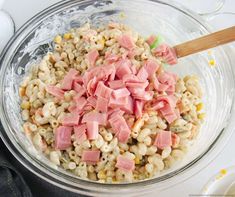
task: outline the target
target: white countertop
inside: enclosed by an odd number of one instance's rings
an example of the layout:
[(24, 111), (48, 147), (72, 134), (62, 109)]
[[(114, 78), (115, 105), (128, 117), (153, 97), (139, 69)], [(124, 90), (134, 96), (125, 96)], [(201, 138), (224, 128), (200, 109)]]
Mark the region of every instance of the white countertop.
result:
[[(199, 173), (186, 181), (171, 188), (162, 192), (158, 195), (155, 194), (154, 196), (169, 197), (186, 197), (196, 195), (200, 195), (200, 192), (204, 184), (208, 181), (209, 177), (210, 177), (221, 169), (235, 164), (235, 157), (232, 155), (235, 149), (235, 133), (231, 138), (229, 142), (224, 149), (217, 158)], [(54, 3), (58, 2), (58, 0), (27, 0), (6, 0), (3, 6), (3, 9), (10, 13), (16, 25), (16, 30), (25, 22), (31, 17), (45, 8)], [(235, 0), (227, 0), (225, 5), (222, 10), (225, 11), (235, 12)]]

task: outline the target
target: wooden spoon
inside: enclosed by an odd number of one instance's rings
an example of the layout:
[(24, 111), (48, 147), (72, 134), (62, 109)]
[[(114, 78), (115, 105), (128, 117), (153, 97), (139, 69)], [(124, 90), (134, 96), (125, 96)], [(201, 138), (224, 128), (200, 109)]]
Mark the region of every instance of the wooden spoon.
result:
[(207, 49), (216, 47), (217, 46), (225, 44), (230, 42), (235, 41), (235, 26), (229, 28), (201, 37), (196, 39), (180, 44), (173, 47), (175, 50), (176, 54), (178, 58), (190, 55)]

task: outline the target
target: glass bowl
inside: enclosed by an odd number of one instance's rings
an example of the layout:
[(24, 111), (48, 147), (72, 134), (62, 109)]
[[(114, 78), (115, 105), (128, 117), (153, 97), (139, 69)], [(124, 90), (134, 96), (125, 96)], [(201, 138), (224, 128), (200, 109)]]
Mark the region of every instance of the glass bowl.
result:
[[(5, 131), (1, 131), (1, 137), (6, 145), (16, 158), (27, 168), (41, 178), (53, 184), (65, 189), (82, 194), (100, 196), (142, 195), (143, 193), (156, 192), (169, 187), (186, 179), (195, 174), (211, 161), (220, 151), (226, 143), (232, 133), (235, 120), (233, 103), (234, 97), (234, 72), (228, 55), (230, 51), (223, 47), (216, 48), (209, 52), (204, 52), (180, 59), (178, 66), (167, 68), (182, 76), (188, 74), (197, 74), (200, 78), (200, 82), (203, 88), (206, 117), (205, 122), (197, 139), (184, 159), (169, 170), (165, 171), (155, 178), (133, 183), (111, 184), (107, 184), (83, 180), (55, 166), (39, 152), (34, 148), (32, 144), (25, 136), (21, 125), (23, 122), (20, 115), (20, 99), (18, 93), (19, 84), (30, 66), (32, 64), (40, 60), (47, 52), (52, 50), (52, 41), (55, 35), (65, 32), (71, 28), (76, 27), (88, 22), (96, 26), (112, 21), (124, 23), (129, 25), (137, 31), (146, 36), (154, 33), (163, 35), (167, 43), (174, 45), (203, 35), (212, 31), (203, 21), (200, 17), (176, 3), (164, 1), (150, 0), (135, 0), (131, 1), (121, 0), (101, 0), (97, 1), (89, 0), (70, 0), (60, 2), (46, 9), (31, 19), (18, 31), (5, 48), (0, 59), (1, 68), (0, 79), (0, 116)], [(208, 61), (214, 57), (217, 66), (213, 67), (209, 67)]]

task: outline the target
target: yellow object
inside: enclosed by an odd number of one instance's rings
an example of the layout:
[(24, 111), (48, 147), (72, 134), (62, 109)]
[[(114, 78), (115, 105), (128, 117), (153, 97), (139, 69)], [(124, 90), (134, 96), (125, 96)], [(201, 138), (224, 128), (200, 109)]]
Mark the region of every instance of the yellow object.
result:
[(65, 33), (63, 37), (65, 37), (63, 38), (67, 40), (71, 39), (71, 34), (69, 33)]
[(135, 159), (135, 164), (140, 164), (140, 160), (137, 156)]
[(106, 179), (106, 173), (105, 175), (104, 171), (100, 170), (102, 171), (99, 171), (97, 176), (98, 176), (99, 179)]
[(203, 119), (205, 118), (205, 113), (200, 113), (202, 114), (198, 114), (198, 119), (202, 120)]
[(211, 59), (209, 62), (209, 65), (214, 66), (215, 64), (215, 60)]
[(59, 35), (58, 35), (54, 38), (54, 42), (58, 44), (60, 44), (62, 41), (62, 37)]
[(196, 105), (196, 109), (197, 111), (201, 111), (202, 110), (204, 105), (202, 104), (204, 103), (198, 103), (200, 104)]
[(220, 172), (221, 175), (226, 175), (227, 174), (227, 170), (225, 169), (221, 169)]
[(27, 101), (23, 101), (21, 104), (21, 108), (24, 109), (29, 109), (30, 107), (30, 103)]
[(23, 87), (20, 87), (19, 89), (19, 93), (20, 97), (26, 96), (25, 95), (25, 91), (27, 90)]

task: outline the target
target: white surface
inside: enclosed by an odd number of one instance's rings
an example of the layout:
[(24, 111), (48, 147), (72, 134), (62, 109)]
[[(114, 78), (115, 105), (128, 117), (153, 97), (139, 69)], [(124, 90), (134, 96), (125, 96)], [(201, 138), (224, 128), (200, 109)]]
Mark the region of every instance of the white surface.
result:
[[(153, 193), (153, 196), (168, 197), (184, 197), (193, 196), (201, 194), (202, 187), (206, 184), (210, 177), (223, 168), (230, 166), (235, 165), (235, 159), (234, 155), (235, 145), (235, 135), (233, 135), (227, 145), (217, 158), (208, 166), (199, 173), (186, 181), (160, 193), (159, 195)], [(17, 29), (32, 16), (39, 12), (43, 9), (56, 2), (59, 0), (28, 0), (7, 0), (4, 5), (3, 8), (10, 13), (14, 20), (16, 25)], [(235, 12), (235, 0), (227, 0), (225, 5), (222, 9), (222, 11)], [(222, 23), (224, 21), (219, 21)]]

